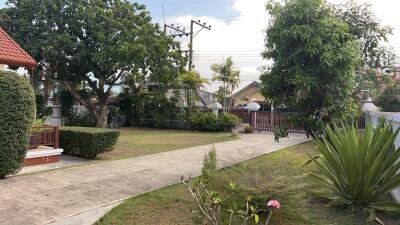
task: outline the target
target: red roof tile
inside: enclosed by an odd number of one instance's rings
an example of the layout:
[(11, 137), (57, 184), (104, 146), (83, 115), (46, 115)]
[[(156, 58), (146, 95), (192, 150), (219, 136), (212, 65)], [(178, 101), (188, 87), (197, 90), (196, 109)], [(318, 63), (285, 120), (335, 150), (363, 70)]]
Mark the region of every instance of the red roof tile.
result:
[(29, 68), (34, 68), (37, 64), (34, 59), (15, 42), (0, 26), (0, 64), (3, 64), (11, 66), (17, 66)]

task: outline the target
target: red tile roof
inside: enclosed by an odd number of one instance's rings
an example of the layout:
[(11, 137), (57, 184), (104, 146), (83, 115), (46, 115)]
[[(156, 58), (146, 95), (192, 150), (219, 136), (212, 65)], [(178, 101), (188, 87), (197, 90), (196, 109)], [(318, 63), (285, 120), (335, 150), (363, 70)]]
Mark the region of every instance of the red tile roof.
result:
[(0, 26), (0, 64), (3, 64), (11, 66), (17, 66), (29, 68), (34, 68), (37, 64), (34, 59), (15, 42)]

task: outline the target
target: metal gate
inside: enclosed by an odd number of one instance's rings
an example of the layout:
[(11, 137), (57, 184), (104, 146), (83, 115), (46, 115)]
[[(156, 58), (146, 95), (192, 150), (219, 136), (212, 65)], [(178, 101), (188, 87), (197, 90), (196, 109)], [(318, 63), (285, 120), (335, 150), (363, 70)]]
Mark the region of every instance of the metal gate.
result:
[(251, 123), (250, 123), (254, 128), (257, 131), (273, 131), (276, 129), (284, 128), (288, 129), (289, 134), (290, 133), (295, 133), (306, 134), (306, 132), (302, 126), (295, 126), (290, 122), (290, 118), (295, 115), (295, 113), (279, 112), (252, 112), (250, 116)]

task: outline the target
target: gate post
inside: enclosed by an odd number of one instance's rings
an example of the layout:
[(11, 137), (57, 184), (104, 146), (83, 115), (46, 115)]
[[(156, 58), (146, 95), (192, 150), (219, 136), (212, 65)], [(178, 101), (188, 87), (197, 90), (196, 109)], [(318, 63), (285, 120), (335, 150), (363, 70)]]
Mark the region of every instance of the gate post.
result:
[(256, 102), (254, 101), (250, 103), (249, 103), (246, 108), (248, 109), (250, 113), (253, 113), (254, 111), (254, 117), (251, 116), (251, 118), (252, 126), (256, 129), (257, 124), (256, 111), (258, 111), (260, 109), (260, 105)]

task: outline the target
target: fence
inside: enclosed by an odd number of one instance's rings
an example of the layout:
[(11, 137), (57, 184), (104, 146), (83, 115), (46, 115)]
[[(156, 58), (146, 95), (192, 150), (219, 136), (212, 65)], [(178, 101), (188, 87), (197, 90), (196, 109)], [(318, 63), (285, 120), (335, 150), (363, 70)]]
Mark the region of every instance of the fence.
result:
[(30, 142), (29, 150), (31, 150), (36, 148), (40, 146), (50, 146), (54, 148), (59, 148), (59, 127), (57, 126), (39, 126), (37, 127), (32, 127), (31, 137)]
[[(366, 118), (367, 117), (366, 121), (372, 124), (372, 126), (376, 127), (379, 123), (379, 118), (384, 118), (386, 123), (391, 124), (394, 132), (398, 129), (400, 128), (400, 113), (380, 112), (374, 112), (370, 111), (365, 114), (367, 114)], [(391, 193), (394, 198), (397, 202), (400, 202), (400, 188), (397, 188)], [(400, 135), (398, 135), (395, 140), (394, 144), (396, 149), (400, 148)]]

